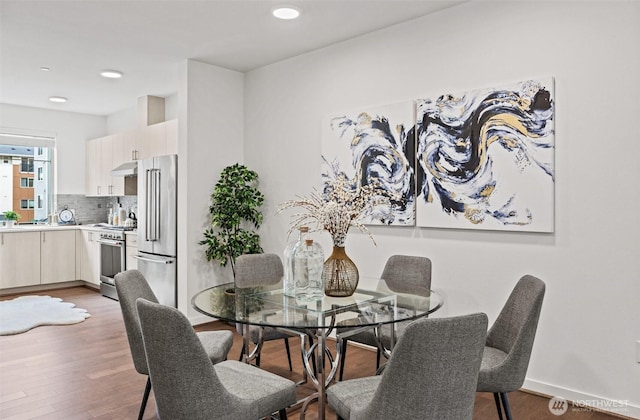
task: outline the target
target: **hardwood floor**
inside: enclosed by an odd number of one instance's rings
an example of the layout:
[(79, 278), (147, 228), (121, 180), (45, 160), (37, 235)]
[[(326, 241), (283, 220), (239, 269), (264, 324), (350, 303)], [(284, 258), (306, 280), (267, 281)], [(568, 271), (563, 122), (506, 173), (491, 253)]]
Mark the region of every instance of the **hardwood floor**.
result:
[[(136, 419), (146, 380), (145, 376), (138, 374), (134, 369), (118, 303), (102, 296), (94, 290), (82, 287), (75, 287), (36, 294), (56, 296), (88, 310), (91, 315), (86, 321), (75, 325), (38, 327), (22, 334), (0, 337), (0, 419), (8, 420), (44, 419), (48, 420), (65, 419)], [(262, 354), (262, 368), (297, 381), (301, 378), (302, 369), (299, 354), (299, 341), (294, 338), (291, 342), (293, 373), (288, 370), (283, 342), (279, 340), (265, 343)], [(519, 420), (558, 419), (548, 411), (548, 399), (523, 392), (509, 394), (514, 417)], [(351, 346), (344, 379), (373, 375), (375, 363), (375, 352)], [(497, 419), (493, 396), (489, 394), (477, 394), (473, 420)], [(610, 420), (616, 417), (592, 411), (574, 411), (570, 409), (561, 420)], [(225, 323), (213, 322), (196, 328), (199, 330), (236, 329)], [(145, 413), (144, 419), (156, 419), (153, 392)], [(241, 338), (237, 334), (229, 359), (237, 359), (241, 346)], [(317, 420), (317, 409), (314, 403), (305, 417), (310, 420)], [(312, 386), (308, 384), (299, 388), (299, 396), (309, 395)], [(289, 409), (288, 419), (299, 420), (299, 409)], [(327, 419), (334, 419), (335, 415), (329, 408)], [(16, 296), (4, 296), (0, 299), (10, 299)]]

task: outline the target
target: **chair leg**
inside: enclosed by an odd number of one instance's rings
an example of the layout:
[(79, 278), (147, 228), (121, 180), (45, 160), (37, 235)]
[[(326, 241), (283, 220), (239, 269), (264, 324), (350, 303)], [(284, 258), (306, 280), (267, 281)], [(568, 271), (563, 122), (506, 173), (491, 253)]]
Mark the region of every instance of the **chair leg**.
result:
[(343, 338), (342, 343), (343, 341), (342, 350), (342, 356), (340, 362), (339, 381), (343, 380), (344, 369), (346, 358), (347, 350), (347, 346), (348, 340)]
[(501, 392), (500, 395), (504, 409), (506, 418), (506, 420), (512, 420), (512, 417), (509, 404), (508, 397), (506, 392)]
[(285, 410), (284, 408), (279, 411), (279, 419), (282, 420), (287, 420), (287, 416), (286, 409)]
[(376, 371), (378, 371), (380, 367), (381, 353), (381, 352), (380, 348), (377, 348), (376, 368)]
[(284, 340), (287, 356), (288, 358), (289, 370), (292, 371), (292, 363), (291, 359), (289, 343), (288, 338), (284, 338)]
[(150, 377), (148, 377), (146, 384), (144, 393), (140, 408), (138, 419), (138, 420), (142, 420), (150, 393), (151, 389), (151, 386)]
[(502, 412), (502, 408), (500, 398), (499, 393), (495, 392), (497, 393), (493, 393), (499, 418), (499, 420), (503, 420)]

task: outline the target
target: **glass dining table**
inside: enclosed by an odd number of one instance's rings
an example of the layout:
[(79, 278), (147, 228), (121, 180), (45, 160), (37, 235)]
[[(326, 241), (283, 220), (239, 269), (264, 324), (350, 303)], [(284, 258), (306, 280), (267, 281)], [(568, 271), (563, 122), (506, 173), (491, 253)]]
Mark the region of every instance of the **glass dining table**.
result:
[[(430, 290), (414, 294), (397, 292), (389, 288), (383, 279), (361, 277), (357, 290), (349, 297), (325, 297), (315, 300), (302, 300), (284, 295), (282, 284), (249, 288), (238, 288), (232, 283), (215, 286), (200, 291), (192, 299), (192, 305), (199, 312), (217, 319), (240, 324), (244, 326), (251, 325), (273, 328), (300, 336), (305, 373), (312, 381), (316, 391), (302, 400), (301, 419), (304, 419), (309, 403), (318, 400), (318, 419), (325, 419), (326, 389), (333, 379), (338, 368), (342, 352), (340, 339), (336, 340), (336, 348), (333, 354), (327, 345), (327, 338), (334, 333), (339, 337), (347, 337), (367, 329), (373, 329), (378, 337), (383, 325), (412, 320), (427, 316), (441, 307), (444, 301), (439, 294)], [(249, 328), (243, 328), (244, 351), (243, 360), (248, 363), (259, 353), (259, 346), (250, 347)], [(386, 355), (390, 351), (378, 340), (379, 347)], [(393, 329), (392, 328), (391, 347), (394, 342)]]

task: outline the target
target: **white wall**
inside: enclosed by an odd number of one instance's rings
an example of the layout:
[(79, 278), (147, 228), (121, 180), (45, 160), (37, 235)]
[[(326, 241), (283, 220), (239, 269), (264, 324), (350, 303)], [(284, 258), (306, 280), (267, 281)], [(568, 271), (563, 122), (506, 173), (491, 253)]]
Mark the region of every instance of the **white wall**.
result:
[(186, 60), (180, 68), (179, 104), (178, 177), (178, 308), (195, 320), (196, 312), (191, 308), (190, 299), (197, 292), (207, 287), (232, 281), (231, 269), (221, 269), (216, 262), (206, 262), (204, 247), (198, 244), (206, 227), (210, 225), (209, 208), (210, 196), (223, 168), (237, 162), (242, 163), (244, 150), (243, 141), (244, 134), (243, 127), (243, 74), (192, 60)]
[[(107, 116), (106, 124), (107, 126), (107, 134), (116, 134), (137, 128), (138, 121), (137, 114), (137, 98), (133, 98), (131, 107), (116, 112)], [(165, 120), (170, 120), (178, 118), (179, 106), (178, 96), (177, 93), (165, 97)]]
[(56, 154), (55, 161), (57, 178), (55, 180), (54, 190), (56, 194), (85, 194), (85, 143), (87, 139), (96, 138), (105, 135), (106, 125), (106, 118), (101, 116), (50, 110), (14, 105), (0, 104), (0, 126), (30, 130), (36, 130), (56, 134)]
[[(619, 413), (640, 418), (640, 365), (635, 360), (635, 341), (640, 339), (640, 252), (640, 222), (637, 215), (640, 200), (637, 129), (640, 91), (640, 2), (615, 1), (605, 2), (498, 2), (482, 1), (469, 3), (247, 73), (245, 77), (245, 163), (260, 173), (262, 191), (266, 194), (265, 223), (261, 232), (265, 251), (280, 253), (285, 245), (289, 218), (275, 214), (277, 205), (299, 194), (306, 194), (320, 182), (320, 120), (329, 113), (418, 98), (427, 95), (493, 86), (537, 77), (554, 76), (556, 93), (556, 233), (546, 234), (415, 228), (372, 228), (378, 247), (357, 231), (349, 234), (346, 248), (363, 275), (379, 275), (387, 256), (398, 253), (429, 255), (433, 262), (433, 287), (445, 294), (446, 302), (438, 316), (485, 311), (493, 321), (518, 278), (527, 273), (541, 277), (548, 287), (525, 387), (551, 395), (560, 395), (574, 399), (602, 398), (624, 400), (631, 404)], [(318, 236), (326, 252), (330, 248), (329, 235)]]
[(134, 97), (132, 106), (111, 114), (106, 117), (106, 125), (107, 135), (117, 134), (120, 133), (137, 128), (137, 105)]

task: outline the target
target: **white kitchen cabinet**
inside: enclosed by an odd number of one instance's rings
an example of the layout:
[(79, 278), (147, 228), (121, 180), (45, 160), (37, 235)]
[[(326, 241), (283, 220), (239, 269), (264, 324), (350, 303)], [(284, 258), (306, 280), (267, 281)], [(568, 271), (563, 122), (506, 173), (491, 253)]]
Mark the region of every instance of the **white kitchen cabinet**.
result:
[(86, 185), (85, 196), (125, 196), (125, 179), (121, 176), (111, 177), (111, 170), (126, 162), (171, 154), (177, 154), (178, 142), (178, 120), (175, 119), (128, 131), (87, 141), (86, 148)]
[(76, 280), (76, 236), (74, 230), (48, 230), (40, 232), (40, 284), (47, 284), (64, 282)]
[(138, 141), (139, 130), (133, 129), (134, 130), (129, 130), (122, 133), (123, 139), (123, 147), (124, 153), (123, 153), (125, 161), (129, 162), (134, 161), (139, 159), (139, 139)]
[(100, 166), (101, 156), (101, 138), (86, 141), (86, 155), (85, 166), (86, 172), (85, 183), (86, 181), (85, 192), (85, 196), (101, 196), (102, 191)]
[(107, 136), (100, 139), (100, 152), (99, 159), (97, 163), (99, 167), (100, 174), (101, 196), (109, 196), (111, 191), (111, 177), (110, 170), (108, 171), (105, 169), (111, 166), (112, 160), (112, 156), (111, 137)]
[(121, 176), (112, 176), (111, 171), (125, 162), (124, 139), (124, 134), (116, 134), (107, 137), (105, 141), (109, 144), (106, 147), (110, 148), (110, 152), (111, 160), (104, 162), (105, 166), (101, 168), (109, 182), (108, 195), (117, 196), (123, 196), (125, 188), (125, 179)]
[(37, 285), (40, 285), (40, 232), (18, 232), (4, 233), (0, 232), (0, 289)]
[(100, 245), (97, 241), (99, 238), (99, 232), (87, 230), (77, 231), (76, 240), (76, 267), (80, 266), (77, 274), (77, 278), (95, 285), (99, 285), (100, 281)]
[(167, 127), (165, 122), (140, 128), (138, 133), (139, 147), (139, 159), (145, 159), (151, 157), (166, 155), (166, 137)]
[(125, 266), (127, 270), (133, 269), (137, 269), (138, 267), (137, 259), (134, 258), (135, 254), (136, 256), (138, 252), (137, 232), (125, 232), (125, 238), (126, 236), (125, 245), (125, 258), (126, 256)]
[(124, 177), (112, 177), (111, 170), (125, 162), (125, 155), (124, 134), (117, 134), (87, 141), (86, 150), (86, 196), (120, 196), (124, 195)]

